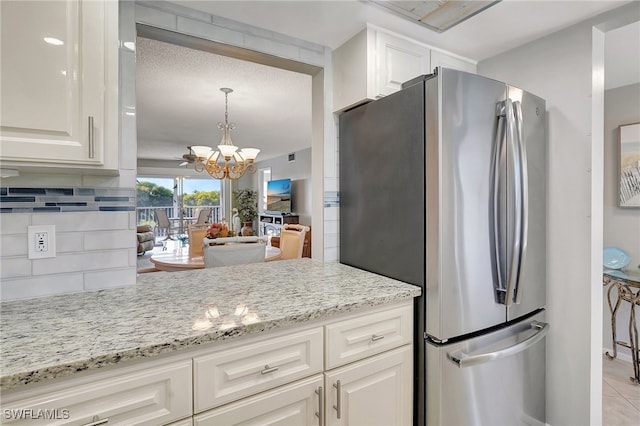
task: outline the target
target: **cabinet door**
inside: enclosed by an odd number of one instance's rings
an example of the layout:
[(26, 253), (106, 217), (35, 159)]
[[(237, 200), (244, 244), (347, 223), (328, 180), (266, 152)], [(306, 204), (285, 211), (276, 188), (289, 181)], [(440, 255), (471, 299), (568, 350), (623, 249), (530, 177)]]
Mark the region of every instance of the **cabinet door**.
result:
[(321, 374), (316, 376), (251, 397), (209, 411), (194, 417), (194, 426), (245, 425), (289, 425), (293, 426), (308, 425), (321, 425), (319, 417), (323, 379)]
[[(107, 69), (107, 51), (117, 50), (117, 37), (113, 39), (113, 28), (117, 28), (117, 2), (68, 0), (64, 1), (13, 1), (1, 3), (1, 88), (4, 108), (0, 117), (1, 160), (9, 161), (90, 164), (100, 165), (103, 161), (106, 123), (105, 95), (108, 89), (107, 77), (114, 77)], [(109, 70), (117, 67), (117, 59), (109, 57)], [(111, 136), (116, 144), (117, 134)]]
[(412, 425), (413, 404), (412, 347), (408, 345), (349, 365), (326, 373), (325, 378), (326, 395), (325, 412), (326, 425), (366, 425), (370, 426), (405, 425)]
[(385, 96), (400, 90), (403, 83), (421, 75), (430, 73), (430, 51), (427, 47), (387, 33), (382, 31), (378, 30), (376, 34), (376, 92), (374, 98)]

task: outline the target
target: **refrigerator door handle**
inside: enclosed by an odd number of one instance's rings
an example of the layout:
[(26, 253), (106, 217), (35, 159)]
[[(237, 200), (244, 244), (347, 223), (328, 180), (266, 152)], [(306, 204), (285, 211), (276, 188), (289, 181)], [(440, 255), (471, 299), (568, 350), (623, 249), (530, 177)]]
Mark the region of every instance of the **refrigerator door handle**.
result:
[(492, 161), (493, 187), (492, 194), (491, 212), (493, 237), (492, 243), (493, 259), (495, 270), (495, 276), (494, 287), (497, 303), (505, 303), (504, 299), (506, 288), (505, 266), (503, 268), (503, 232), (501, 208), (501, 195), (502, 185), (501, 176), (503, 156), (505, 132), (505, 102), (500, 102), (497, 106), (497, 128), (494, 146), (494, 155)]
[(522, 165), (519, 152), (519, 145), (517, 140), (518, 128), (515, 114), (514, 105), (510, 98), (505, 103), (505, 111), (507, 126), (507, 142), (511, 145), (512, 161), (514, 172), (513, 197), (514, 219), (512, 245), (510, 252), (510, 257), (509, 266), (507, 274), (507, 282), (505, 298), (505, 305), (510, 306), (514, 301), (514, 295), (518, 280), (521, 254), (522, 232), (522, 173)]
[(518, 157), (520, 173), (520, 211), (518, 214), (521, 221), (520, 238), (520, 250), (518, 258), (517, 273), (517, 277), (514, 290), (514, 299), (515, 303), (520, 303), (522, 298), (522, 293), (520, 290), (520, 273), (526, 255), (527, 247), (528, 225), (528, 166), (526, 150), (522, 131), (523, 119), (521, 102), (517, 101), (513, 103), (516, 142), (518, 150)]
[(512, 346), (496, 351), (474, 355), (469, 355), (460, 350), (453, 353), (446, 353), (448, 359), (461, 368), (469, 367), (493, 361), (505, 357), (514, 355), (527, 349), (534, 345), (539, 341), (546, 336), (549, 328), (549, 324), (538, 321), (531, 321), (530, 328), (539, 330), (537, 332), (524, 340)]

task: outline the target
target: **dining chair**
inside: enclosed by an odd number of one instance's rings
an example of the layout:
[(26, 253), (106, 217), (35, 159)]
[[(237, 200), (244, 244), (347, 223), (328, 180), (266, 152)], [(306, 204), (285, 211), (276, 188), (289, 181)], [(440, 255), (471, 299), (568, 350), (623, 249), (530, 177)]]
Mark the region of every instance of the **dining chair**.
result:
[(207, 234), (207, 226), (190, 225), (188, 226), (189, 248), (189, 257), (193, 258), (194, 257), (203, 256), (203, 241)]
[(309, 227), (296, 224), (285, 224), (281, 230), (280, 239), (280, 247), (281, 253), (279, 259), (294, 259), (302, 257), (305, 235), (310, 229)]
[(177, 229), (169, 219), (166, 211), (162, 209), (155, 210), (156, 223), (155, 230), (157, 235), (159, 230), (165, 229), (166, 233), (166, 238), (163, 240), (173, 240), (172, 235), (173, 231)]
[(208, 223), (211, 214), (211, 210), (206, 208), (199, 208), (195, 210), (197, 211), (195, 215), (196, 219), (195, 225), (200, 225)]
[(205, 268), (240, 265), (245, 264), (264, 262), (266, 245), (260, 242), (254, 243), (235, 243), (204, 246), (204, 260)]

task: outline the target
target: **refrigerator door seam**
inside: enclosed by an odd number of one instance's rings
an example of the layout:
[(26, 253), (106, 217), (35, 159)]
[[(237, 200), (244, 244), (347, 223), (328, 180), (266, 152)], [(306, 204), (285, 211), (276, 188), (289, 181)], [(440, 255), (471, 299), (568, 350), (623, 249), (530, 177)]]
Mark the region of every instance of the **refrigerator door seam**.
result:
[(507, 285), (505, 299), (505, 305), (510, 306), (514, 301), (515, 289), (517, 285), (521, 254), (522, 232), (522, 165), (520, 161), (519, 148), (517, 140), (517, 128), (514, 108), (514, 104), (511, 99), (507, 99), (506, 103), (507, 141), (512, 145), (512, 150), (514, 173), (514, 189), (513, 193), (514, 199), (514, 226), (510, 260), (507, 275)]
[(521, 183), (520, 191), (522, 196), (520, 197), (521, 205), (520, 217), (521, 223), (520, 248), (519, 259), (517, 269), (517, 276), (514, 291), (514, 300), (517, 304), (521, 302), (522, 296), (520, 289), (520, 280), (521, 270), (527, 250), (528, 220), (528, 164), (522, 129), (523, 123), (523, 116), (520, 101), (513, 102), (514, 115), (516, 143), (518, 147), (518, 160), (520, 165)]

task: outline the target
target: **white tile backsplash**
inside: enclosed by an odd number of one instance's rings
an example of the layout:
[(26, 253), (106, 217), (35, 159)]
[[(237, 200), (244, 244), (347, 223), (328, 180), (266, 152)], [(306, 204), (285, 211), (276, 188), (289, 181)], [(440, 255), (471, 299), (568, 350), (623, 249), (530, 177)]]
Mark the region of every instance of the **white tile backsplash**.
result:
[(0, 214), (0, 233), (4, 239), (4, 235), (19, 234), (26, 234), (28, 225), (30, 224), (30, 214), (13, 213), (11, 214)]
[(83, 233), (84, 245), (84, 250), (95, 250), (116, 249), (137, 247), (137, 242), (136, 233), (132, 230), (119, 230), (117, 231), (102, 231), (87, 233)]
[(129, 266), (129, 254), (127, 250), (120, 249), (118, 250), (104, 250), (93, 252), (89, 252), (59, 255), (54, 258), (33, 260), (32, 270), (34, 275), (43, 275), (61, 273), (86, 271), (97, 270), (104, 270), (112, 268), (123, 268)]
[(6, 258), (4, 257), (0, 259), (0, 278), (5, 279), (5, 278), (26, 277), (31, 275), (31, 260), (28, 260), (25, 255), (24, 257)]
[(337, 247), (332, 247), (326, 248), (325, 246), (324, 253), (324, 262), (338, 262), (339, 260), (339, 248)]
[(74, 212), (62, 214), (32, 214), (31, 225), (56, 225), (56, 232), (96, 231), (103, 230), (108, 230), (129, 229), (129, 212)]
[(83, 244), (83, 232), (61, 233), (56, 229), (56, 250), (57, 254), (80, 252), (84, 251), (85, 248)]
[(336, 220), (325, 220), (324, 225), (324, 232), (325, 236), (328, 234), (337, 234), (339, 231), (338, 225), (338, 221)]
[(2, 235), (2, 239), (0, 241), (0, 254), (2, 257), (19, 256), (25, 256), (28, 254), (27, 241), (26, 226), (24, 234), (6, 235)]
[(84, 278), (82, 273), (74, 273), (70, 274), (51, 275), (36, 277), (31, 277), (20, 279), (11, 279), (7, 280), (3, 279), (0, 283), (0, 299), (5, 300), (32, 298), (62, 293), (70, 293), (83, 291)]

